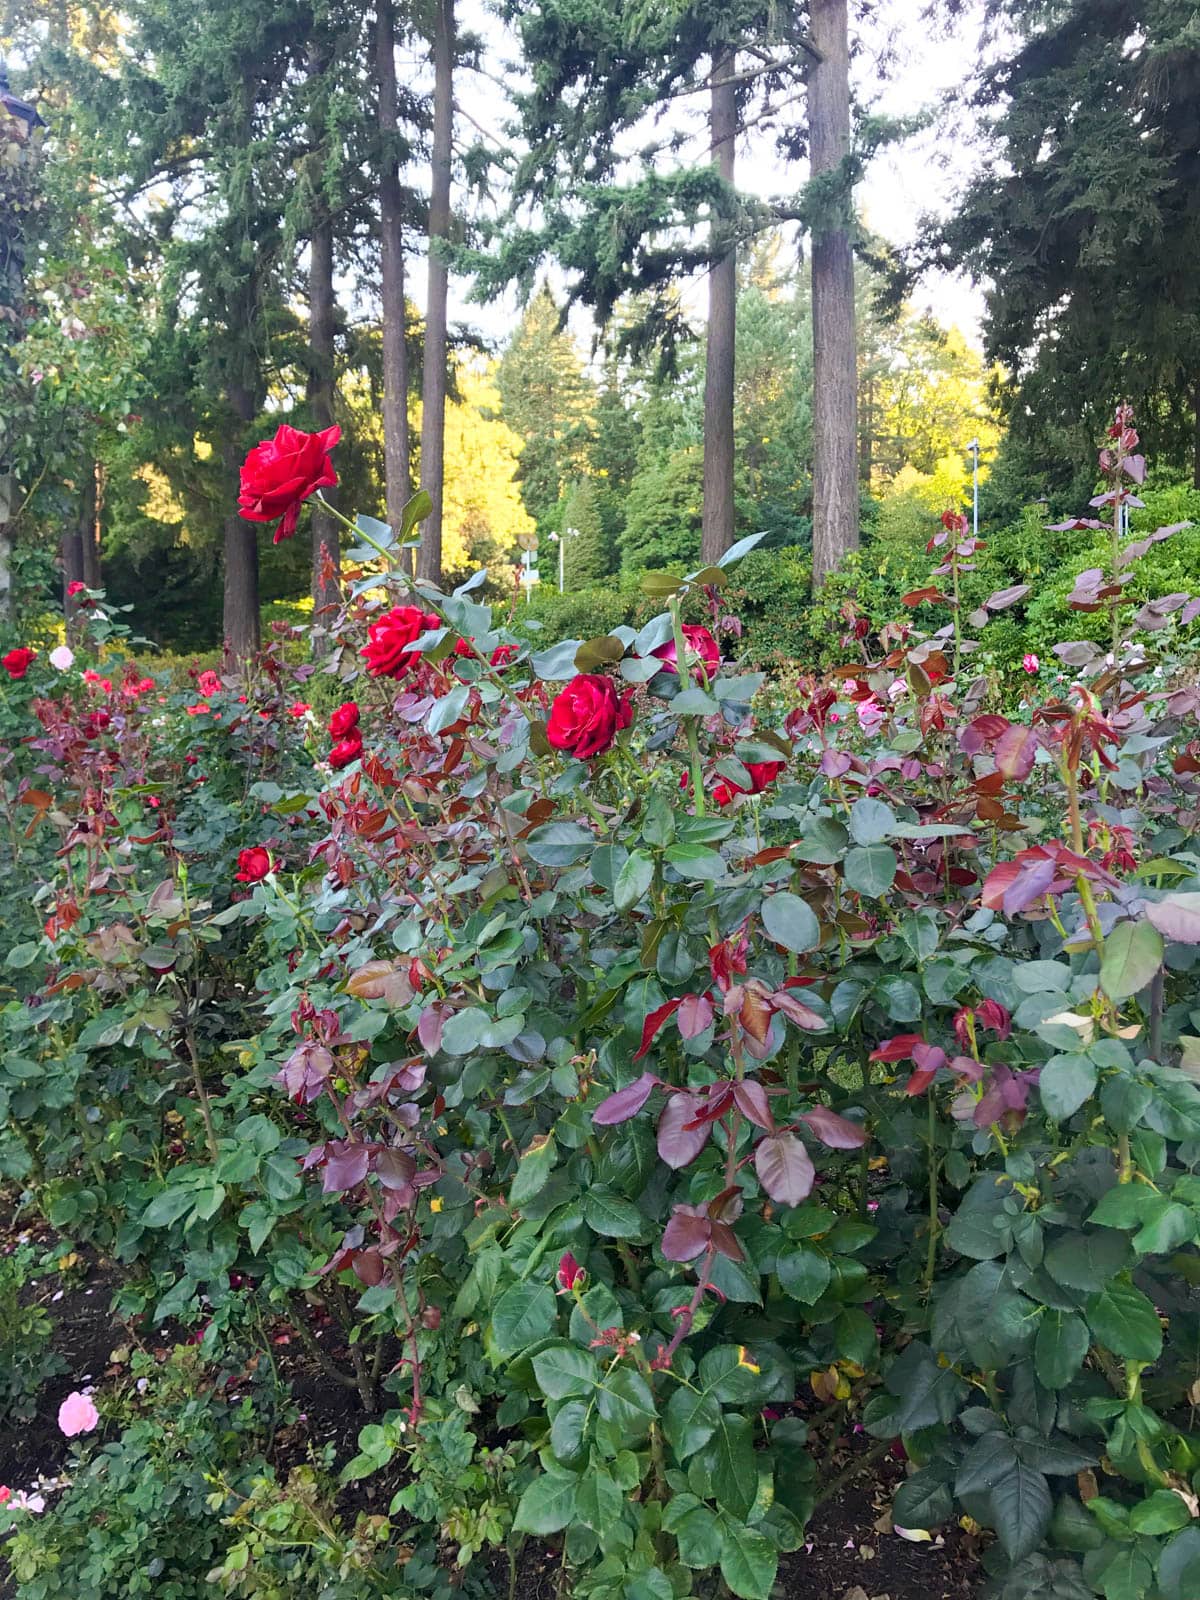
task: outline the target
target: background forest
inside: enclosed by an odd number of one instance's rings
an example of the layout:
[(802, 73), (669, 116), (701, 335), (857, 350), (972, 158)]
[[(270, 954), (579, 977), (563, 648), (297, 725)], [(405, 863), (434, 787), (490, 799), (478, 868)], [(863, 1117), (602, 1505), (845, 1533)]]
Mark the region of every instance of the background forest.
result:
[[(772, 7), (669, 6), (658, 25), (619, 1), (510, 0), (495, 9), (340, 2), (90, 5), (20, 0), (0, 28), (13, 86), (45, 124), (7, 144), (2, 436), (8, 483), (0, 533), (12, 548), (16, 603), (46, 612), (71, 579), (102, 583), (159, 650), (192, 652), (253, 643), (259, 616), (295, 618), (320, 592), (319, 562), (296, 544), (254, 549), (252, 528), (230, 515), (224, 486), (247, 446), (285, 420), (301, 427), (341, 424), (342, 501), (392, 523), (415, 486), (434, 491), (428, 558), (450, 578), (486, 563), (493, 596), (514, 596), (522, 558), (541, 574), (527, 613), (551, 633), (596, 631), (637, 616), (637, 574), (699, 557), (708, 503), (716, 551), (750, 531), (768, 535), (743, 575), (752, 653), (822, 654), (830, 608), (849, 590), (881, 622), (917, 575), (938, 514), (969, 497), (970, 442), (980, 444), (983, 528), (1012, 535), (995, 570), (1042, 579), (1063, 596), (1090, 558), (1084, 541), (1044, 533), (1033, 503), (1072, 511), (1091, 490), (1091, 438), (1118, 398), (1137, 403), (1165, 516), (1192, 510), (1200, 326), (1191, 260), (1196, 228), (1196, 16), (1186, 2), (929, 4), (919, 24), (974, 65), (947, 105), (891, 120), (876, 113), (875, 90), (913, 43), (910, 8), (864, 2), (840, 20), (850, 52), (851, 131), (828, 171), (818, 172), (811, 96), (837, 53), (812, 46), (833, 5), (783, 19)], [(814, 383), (814, 262), (840, 227), (856, 253), (850, 337), (858, 406), (824, 423), (844, 491), (857, 491), (817, 575), (864, 547), (811, 607), (815, 414), (831, 383)], [(970, 152), (951, 214), (931, 218), (900, 253), (853, 214), (853, 192), (871, 162), (937, 117), (938, 139)], [(951, 268), (983, 283), (982, 342), (908, 298), (926, 274)], [(704, 426), (720, 370), (733, 375), (724, 429)], [(316, 515), (313, 547), (338, 540), (329, 515)], [(793, 192), (766, 200), (760, 166)], [(755, 643), (755, 619), (771, 610), (772, 639)]]

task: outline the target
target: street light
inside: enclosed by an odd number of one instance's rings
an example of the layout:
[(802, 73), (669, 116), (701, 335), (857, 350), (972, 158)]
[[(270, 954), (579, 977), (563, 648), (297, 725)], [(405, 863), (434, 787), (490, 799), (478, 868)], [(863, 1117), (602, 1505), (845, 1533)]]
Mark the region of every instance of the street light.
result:
[(551, 532), (548, 537), (558, 544), (559, 554), (559, 578), (558, 587), (560, 595), (564, 592), (564, 563), (565, 543), (567, 538), (576, 538), (580, 536), (578, 530), (568, 528), (564, 530), (562, 534)]
[(972, 528), (973, 538), (978, 539), (979, 501), (979, 458), (980, 446), (978, 438), (969, 442), (966, 448), (972, 454), (973, 464), (973, 517)]

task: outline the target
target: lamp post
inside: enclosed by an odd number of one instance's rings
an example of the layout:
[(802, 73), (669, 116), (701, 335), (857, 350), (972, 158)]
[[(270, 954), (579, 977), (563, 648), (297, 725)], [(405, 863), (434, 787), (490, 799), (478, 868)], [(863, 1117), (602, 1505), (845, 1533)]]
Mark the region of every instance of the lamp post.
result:
[(550, 539), (558, 544), (559, 562), (558, 588), (560, 595), (564, 592), (564, 563), (565, 543), (568, 538), (575, 538), (579, 536), (578, 530), (567, 528), (561, 535), (555, 531), (549, 534)]
[(978, 437), (969, 442), (967, 449), (972, 454), (973, 500), (972, 529), (973, 538), (978, 539), (979, 501), (979, 457), (980, 447)]

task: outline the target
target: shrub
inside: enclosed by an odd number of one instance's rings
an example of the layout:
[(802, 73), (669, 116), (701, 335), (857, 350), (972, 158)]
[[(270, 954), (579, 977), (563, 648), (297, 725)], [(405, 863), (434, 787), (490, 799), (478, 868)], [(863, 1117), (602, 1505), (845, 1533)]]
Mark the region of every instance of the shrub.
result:
[(36, 1284), (35, 1255), (30, 1245), (20, 1244), (8, 1254), (0, 1254), (0, 1424), (31, 1418), (36, 1409), (38, 1395), (46, 1380), (66, 1370), (66, 1364), (51, 1344), (52, 1327), (45, 1307), (30, 1298), (30, 1290)]
[[(836, 673), (775, 686), (716, 656), (744, 548), (709, 583), (647, 574), (648, 620), (534, 649), (474, 596), (413, 590), (377, 546), (391, 610), (360, 589), (333, 624), (329, 661), (348, 700), (331, 735), (287, 721), (288, 667), (278, 659), (212, 698), (220, 719), (103, 693), (124, 720), (97, 726), (95, 688), (31, 678), (38, 729), (6, 800), (54, 839), (38, 860), (47, 925), (10, 952), (1, 1077), (36, 1204), (102, 1243), (126, 1268), (122, 1305), (206, 1324), (205, 1351), (236, 1331), (243, 1277), (369, 1415), (345, 1477), (403, 1476), (370, 1570), (411, 1549), (403, 1582), (440, 1596), (485, 1548), (550, 1541), (579, 1600), (705, 1592), (719, 1579), (744, 1600), (764, 1600), (831, 1481), (821, 1464), (853, 1425), (910, 1465), (893, 1510), (900, 1526), (931, 1529), (964, 1512), (996, 1533), (986, 1557), (995, 1595), (1186, 1600), (1195, 1590), (1200, 1441), (1192, 1420), (1200, 1200), (1194, 977), (1200, 932), (1198, 695), (1173, 626), (1156, 629), (1159, 664), (1134, 651), (1078, 651), (1069, 694), (1032, 674), (1007, 684), (1003, 710), (955, 666), (971, 627), (974, 545), (954, 519), (936, 534), (930, 638), (892, 617), (882, 640), (834, 595), (827, 625), (843, 654)], [(285, 1515), (276, 1486), (237, 1488), (251, 1530)], [(1121, 502), (1134, 475), (1123, 421), (1108, 492)], [(778, 570), (751, 566), (743, 588), (770, 608)], [(332, 1323), (345, 1350), (316, 1345), (314, 1314)], [(381, 672), (355, 677), (368, 628)], [(947, 631), (942, 580), (963, 590)], [(258, 1544), (242, 1566), (274, 1576)]]

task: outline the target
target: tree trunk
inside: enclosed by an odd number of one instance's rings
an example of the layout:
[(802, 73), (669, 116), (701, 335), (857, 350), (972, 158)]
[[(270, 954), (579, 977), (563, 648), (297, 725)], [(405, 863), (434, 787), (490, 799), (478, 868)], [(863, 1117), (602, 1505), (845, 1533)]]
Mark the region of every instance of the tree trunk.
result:
[(0, 464), (0, 624), (11, 622), (13, 618), (13, 579), (12, 575), (13, 549), (15, 529), (11, 520), (13, 504), (16, 494), (15, 477)]
[(102, 521), (105, 497), (106, 473), (102, 463), (96, 462), (90, 467), (91, 477), (91, 489), (89, 499), (91, 516), (89, 524), (81, 528), (82, 542), (82, 578), (90, 589), (100, 589), (103, 585), (101, 554)]
[(438, 244), (448, 237), (450, 222), (451, 145), (453, 112), (454, 0), (435, 0), (434, 57), (435, 74), (427, 295), (422, 394), (421, 487), (431, 496), (432, 511), (422, 524), (416, 567), (417, 575), (438, 584), (441, 575), (445, 413), (447, 382), (447, 319), (448, 263)]
[[(224, 649), (226, 661), (233, 665), (243, 663), (256, 654), (260, 647), (258, 525), (241, 517), (234, 504), (224, 521), (224, 582), (223, 615)], [(244, 457), (241, 438), (233, 437), (222, 445), (222, 457), (228, 482), (236, 484)], [(253, 419), (256, 409), (249, 393), (239, 386), (231, 386), (230, 400), (238, 420), (245, 428)]]
[(403, 248), (403, 209), (397, 146), (398, 119), (395, 62), (395, 26), (393, 0), (377, 0), (376, 25), (376, 68), (380, 146), (381, 321), (383, 386), (383, 421), (387, 523), (397, 531), (411, 491), (408, 408), (408, 365), (406, 336), (405, 272)]
[(74, 525), (66, 525), (61, 542), (61, 554), (64, 612), (69, 640), (76, 640), (80, 633), (78, 600), (69, 593), (71, 585), (76, 582), (86, 582), (84, 574), (84, 545), (94, 537), (95, 503), (96, 483), (93, 463), (88, 462), (80, 484), (80, 499), (79, 512)]
[[(715, 563), (734, 541), (734, 401), (736, 306), (736, 250), (732, 245), (710, 268), (709, 299), (705, 371), (703, 495), (701, 558), (705, 565)], [(721, 178), (732, 186), (734, 179), (737, 108), (735, 83), (736, 51), (726, 47), (713, 56), (711, 85), (711, 139), (714, 158)], [(719, 237), (728, 225), (724, 217), (715, 216), (712, 226), (713, 237)]]
[[(812, 256), (814, 398), (813, 403), (814, 464), (813, 473), (813, 583), (815, 589), (858, 543), (859, 504), (857, 471), (856, 356), (853, 260), (848, 224), (848, 195), (833, 225), (813, 234)], [(808, 102), (812, 177), (836, 170), (850, 151), (850, 125), (847, 0), (811, 0), (811, 41), (820, 58), (809, 77)]]
[(1200, 381), (1193, 388), (1194, 425), (1193, 448), (1193, 487), (1200, 491)]
[[(309, 359), (308, 398), (313, 428), (320, 432), (334, 423), (335, 322), (334, 259), (333, 223), (321, 188), (320, 168), (325, 152), (324, 114), (316, 113), (310, 130), (313, 147), (313, 217), (310, 233), (309, 302)], [(340, 591), (336, 575), (340, 567), (339, 524), (314, 502), (311, 511), (312, 568), (311, 586), (316, 624), (321, 626), (321, 612), (340, 603)], [(309, 77), (318, 78), (326, 71), (326, 61), (317, 47), (309, 46)], [(336, 489), (324, 489), (322, 495), (334, 502)]]

